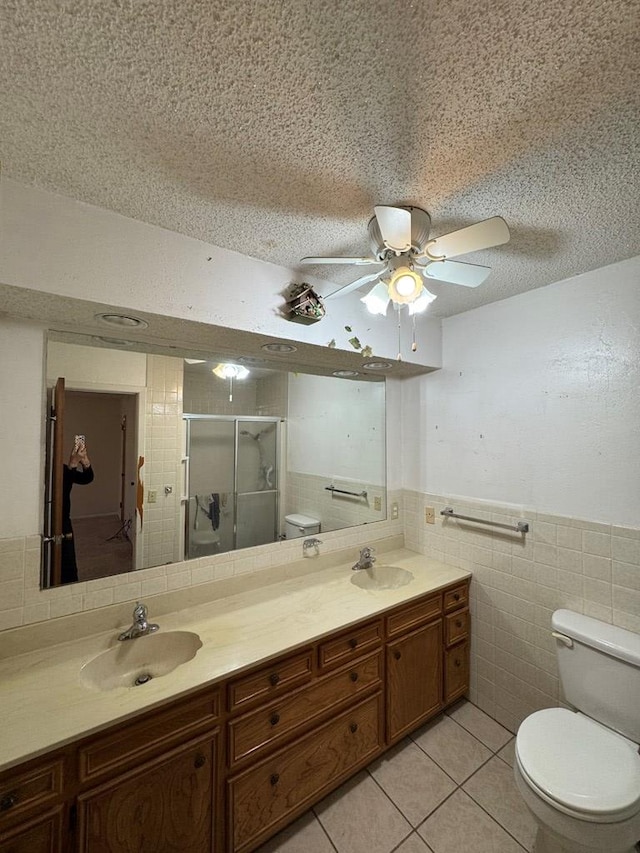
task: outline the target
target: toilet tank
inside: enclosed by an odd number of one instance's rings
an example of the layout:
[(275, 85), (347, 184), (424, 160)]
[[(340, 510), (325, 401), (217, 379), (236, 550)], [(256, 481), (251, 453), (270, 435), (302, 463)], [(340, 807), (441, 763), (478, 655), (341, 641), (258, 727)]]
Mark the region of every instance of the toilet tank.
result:
[(632, 632), (568, 610), (558, 610), (552, 614), (552, 626), (556, 639), (556, 646), (560, 679), (566, 701), (584, 714), (617, 731), (636, 743), (640, 743), (640, 635)]
[(318, 519), (301, 514), (290, 514), (285, 517), (285, 530), (286, 538), (290, 539), (302, 537), (312, 536), (320, 532), (320, 522)]

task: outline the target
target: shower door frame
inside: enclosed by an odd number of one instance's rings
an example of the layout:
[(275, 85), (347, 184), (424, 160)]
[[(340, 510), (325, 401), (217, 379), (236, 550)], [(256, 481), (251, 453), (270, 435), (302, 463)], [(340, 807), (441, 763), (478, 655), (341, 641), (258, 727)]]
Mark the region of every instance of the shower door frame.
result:
[(184, 481), (184, 559), (194, 559), (189, 557), (190, 497), (189, 469), (190, 459), (191, 421), (206, 421), (234, 423), (233, 492), (233, 549), (219, 553), (230, 553), (237, 550), (238, 502), (238, 471), (239, 423), (244, 422), (275, 423), (275, 460), (274, 465), (276, 473), (278, 487), (274, 489), (266, 489), (249, 492), (242, 492), (242, 496), (275, 493), (275, 513), (273, 537), (272, 542), (280, 540), (280, 510), (281, 488), (280, 454), (281, 448), (281, 430), (282, 418), (275, 416), (220, 415), (183, 413), (182, 417), (185, 423), (185, 454), (183, 461), (185, 466)]

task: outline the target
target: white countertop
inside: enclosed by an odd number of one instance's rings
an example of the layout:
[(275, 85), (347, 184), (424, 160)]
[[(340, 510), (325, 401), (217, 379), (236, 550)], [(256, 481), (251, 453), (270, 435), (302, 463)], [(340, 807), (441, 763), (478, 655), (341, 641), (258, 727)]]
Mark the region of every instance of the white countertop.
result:
[[(265, 660), (420, 596), (469, 577), (469, 573), (405, 549), (386, 552), (378, 563), (402, 567), (412, 572), (415, 580), (399, 589), (363, 590), (350, 583), (354, 574), (349, 563), (341, 565), (157, 617), (162, 631), (187, 630), (198, 634), (203, 644), (194, 658), (168, 674), (139, 687), (123, 687), (104, 692), (84, 685), (79, 676), (82, 666), (101, 652), (119, 642), (114, 632), (33, 651), (0, 661), (0, 770), (41, 754), (195, 690), (211, 684)], [(148, 619), (156, 622), (151, 606)]]

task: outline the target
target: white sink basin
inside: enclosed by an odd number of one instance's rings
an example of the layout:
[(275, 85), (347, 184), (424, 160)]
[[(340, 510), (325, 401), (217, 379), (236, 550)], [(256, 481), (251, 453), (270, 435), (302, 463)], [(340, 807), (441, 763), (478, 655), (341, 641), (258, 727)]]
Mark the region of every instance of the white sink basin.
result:
[(100, 654), (84, 665), (80, 671), (80, 679), (87, 686), (106, 691), (120, 687), (130, 687), (142, 685), (155, 678), (162, 677), (193, 658), (203, 645), (197, 633), (182, 631), (156, 633), (120, 642), (114, 647)]
[(371, 568), (354, 571), (350, 582), (360, 588), (368, 590), (385, 589), (393, 589), (401, 587), (408, 584), (414, 579), (414, 575), (409, 571), (399, 567), (382, 565), (375, 565)]

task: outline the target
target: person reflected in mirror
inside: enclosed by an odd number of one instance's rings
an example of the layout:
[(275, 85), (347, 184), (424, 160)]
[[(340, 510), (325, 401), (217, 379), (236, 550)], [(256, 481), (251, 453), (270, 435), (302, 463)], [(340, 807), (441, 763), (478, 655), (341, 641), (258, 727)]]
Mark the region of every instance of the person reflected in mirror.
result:
[(71, 493), (73, 485), (86, 485), (92, 482), (94, 478), (94, 472), (87, 451), (84, 435), (75, 435), (74, 444), (68, 463), (63, 465), (62, 533), (61, 584), (78, 582), (78, 572), (71, 519)]

